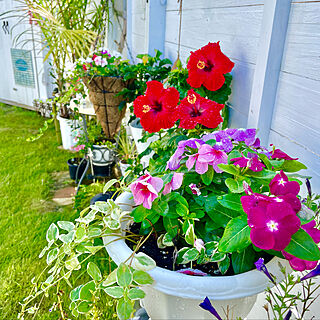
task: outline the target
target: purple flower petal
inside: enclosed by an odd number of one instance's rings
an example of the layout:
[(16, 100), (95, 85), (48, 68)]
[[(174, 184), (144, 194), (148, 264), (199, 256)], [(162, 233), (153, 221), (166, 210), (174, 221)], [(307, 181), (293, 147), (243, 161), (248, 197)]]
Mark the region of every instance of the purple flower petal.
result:
[(315, 277), (319, 275), (320, 275), (320, 263), (316, 268), (303, 277), (302, 276), (301, 281), (303, 281), (307, 279)]
[(209, 311), (211, 314), (215, 316), (218, 320), (222, 320), (222, 319), (219, 315), (216, 310), (212, 305), (209, 299), (207, 298), (209, 297), (206, 297), (203, 302), (198, 305), (205, 310)]

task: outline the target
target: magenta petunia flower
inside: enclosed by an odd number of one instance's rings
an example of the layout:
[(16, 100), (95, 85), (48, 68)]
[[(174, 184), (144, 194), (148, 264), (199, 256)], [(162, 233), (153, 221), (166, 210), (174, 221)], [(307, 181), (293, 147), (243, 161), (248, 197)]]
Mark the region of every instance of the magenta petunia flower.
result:
[(295, 195), (299, 195), (298, 194), (300, 190), (300, 186), (298, 182), (294, 181), (289, 181), (288, 178), (283, 171), (281, 169), (280, 173), (275, 176), (271, 181), (269, 185), (271, 193), (278, 196), (279, 195), (285, 195), (290, 193)]
[(152, 202), (158, 197), (158, 193), (162, 189), (163, 185), (163, 181), (161, 178), (153, 177), (148, 173), (146, 173), (146, 174), (140, 177), (134, 182), (130, 185), (130, 188), (132, 192), (136, 205), (144, 204), (143, 205), (146, 209), (151, 209), (152, 205)]
[(182, 184), (183, 178), (184, 173), (177, 173), (175, 172), (170, 182), (166, 184), (164, 188), (163, 193), (165, 195), (169, 193), (173, 190), (176, 190), (180, 188)]
[(259, 159), (257, 154), (249, 152), (246, 158), (245, 156), (231, 159), (230, 161), (235, 161), (233, 164), (236, 166), (242, 167), (247, 167), (253, 171), (258, 172), (258, 171), (262, 171), (265, 166)]
[(271, 157), (272, 159), (276, 159), (293, 160), (298, 160), (298, 158), (293, 158), (286, 154), (286, 153), (279, 149), (275, 149), (272, 153)]
[(248, 217), (248, 224), (251, 229), (250, 236), (252, 243), (259, 248), (266, 250), (275, 250), (280, 251), (287, 247), (291, 240), (292, 235), (299, 230), (301, 223), (299, 218), (298, 218), (289, 203), (273, 201), (265, 206), (256, 206), (249, 210)]

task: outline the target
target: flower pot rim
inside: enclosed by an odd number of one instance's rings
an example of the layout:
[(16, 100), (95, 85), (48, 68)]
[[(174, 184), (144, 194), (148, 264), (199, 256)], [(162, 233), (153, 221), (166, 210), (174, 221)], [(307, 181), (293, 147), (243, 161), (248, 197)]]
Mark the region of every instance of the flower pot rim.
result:
[[(155, 280), (153, 287), (164, 293), (184, 298), (197, 299), (201, 300), (206, 296), (212, 299), (218, 300), (235, 299), (257, 294), (263, 291), (271, 285), (265, 274), (255, 269), (240, 274), (229, 276), (193, 276), (180, 273), (159, 267), (156, 267), (148, 272)], [(103, 238), (104, 244), (108, 253), (116, 264), (126, 261), (133, 251), (127, 245), (124, 239), (119, 239), (118, 236), (108, 236)], [(275, 257), (266, 264), (269, 271), (276, 276), (276, 278), (282, 280), (283, 276), (277, 262), (281, 262), (286, 268), (290, 270), (289, 264), (286, 260)], [(116, 203), (126, 211), (131, 211), (130, 208), (134, 204), (131, 193), (125, 192), (116, 199)]]

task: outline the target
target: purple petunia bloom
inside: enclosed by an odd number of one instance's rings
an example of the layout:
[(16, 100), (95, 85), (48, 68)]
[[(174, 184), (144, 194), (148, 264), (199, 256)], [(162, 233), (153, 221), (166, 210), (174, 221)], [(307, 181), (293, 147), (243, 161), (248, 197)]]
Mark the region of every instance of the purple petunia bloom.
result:
[(211, 314), (215, 316), (218, 320), (222, 320), (222, 319), (216, 310), (212, 305), (209, 299), (207, 298), (209, 297), (206, 297), (203, 302), (198, 305), (205, 310), (209, 311)]
[(257, 154), (249, 152), (246, 158), (245, 156), (231, 159), (230, 161), (235, 161), (233, 164), (236, 166), (242, 167), (247, 167), (253, 171), (258, 172), (258, 171), (262, 171), (265, 166), (259, 159)]
[(290, 309), (284, 318), (284, 320), (289, 320), (291, 318), (292, 312)]
[(269, 185), (270, 189), (270, 192), (275, 195), (284, 195), (289, 194), (298, 195), (298, 194), (300, 190), (300, 186), (298, 182), (294, 181), (289, 181), (289, 180), (285, 173), (281, 169), (280, 173), (275, 176), (271, 181)]
[(175, 172), (170, 182), (166, 184), (164, 188), (163, 193), (165, 195), (169, 193), (173, 190), (176, 190), (180, 188), (182, 184), (183, 178), (184, 173), (179, 173)]
[(306, 275), (301, 278), (301, 281), (307, 280), (307, 279), (315, 277), (319, 275), (320, 275), (320, 263), (317, 267)]
[(197, 149), (199, 145), (201, 145), (205, 143), (205, 142), (200, 139), (190, 139), (188, 140), (184, 140), (179, 142), (176, 150), (172, 156), (170, 158), (167, 164), (167, 168), (171, 170), (177, 170), (180, 166), (180, 161), (185, 157), (184, 155), (186, 147), (191, 147), (189, 148)]
[(260, 271), (264, 273), (265, 273), (265, 274), (269, 279), (272, 283), (276, 284), (275, 279), (272, 277), (264, 263), (264, 259), (262, 258), (260, 258), (254, 263), (258, 271)]

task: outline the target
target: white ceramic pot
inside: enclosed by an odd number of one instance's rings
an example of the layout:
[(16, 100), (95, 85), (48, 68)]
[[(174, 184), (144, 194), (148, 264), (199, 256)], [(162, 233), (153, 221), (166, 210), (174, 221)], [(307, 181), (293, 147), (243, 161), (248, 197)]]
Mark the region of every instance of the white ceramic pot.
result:
[(92, 150), (92, 161), (95, 166), (104, 166), (112, 164), (115, 160), (115, 155), (114, 151), (108, 148), (107, 146), (103, 145), (93, 145)]
[(126, 171), (130, 166), (129, 164), (124, 163), (121, 161), (119, 161), (119, 165), (122, 176), (124, 176)]
[[(257, 294), (265, 290), (270, 284), (267, 277), (261, 272), (254, 270), (237, 275), (232, 276), (212, 277), (191, 276), (157, 267), (148, 272), (155, 280), (153, 285), (142, 288), (146, 292), (146, 296), (142, 301), (143, 306), (152, 320), (169, 320), (178, 319), (182, 320), (213, 319), (212, 315), (198, 306), (207, 295), (222, 318), (225, 318), (225, 313), (228, 309), (228, 319), (234, 319), (241, 317), (246, 317), (256, 302)], [(109, 255), (117, 265), (126, 260), (127, 261), (132, 252), (123, 239), (115, 236), (104, 237), (104, 242)], [(282, 280), (283, 276), (279, 269), (278, 263), (279, 261), (288, 269), (290, 268), (287, 261), (279, 258), (274, 258), (267, 265), (269, 271), (276, 276), (278, 280)], [(121, 206), (123, 210), (131, 211), (134, 204), (132, 194), (128, 193), (124, 193), (117, 198), (116, 202)]]
[[(149, 138), (147, 141), (143, 143), (138, 141), (143, 137), (144, 131), (137, 118), (131, 123), (129, 124), (131, 132), (131, 134), (135, 142), (137, 149), (138, 153), (140, 154), (147, 149), (150, 144), (155, 141), (159, 139), (158, 135), (154, 135), (154, 136)], [(152, 157), (153, 153), (152, 151), (150, 154), (143, 157), (142, 157), (141, 161), (144, 166), (144, 167), (148, 166), (150, 158)]]
[(73, 148), (76, 144), (77, 143), (76, 139), (77, 131), (82, 130), (79, 125), (79, 121), (75, 120), (68, 119), (58, 116), (57, 119), (59, 120), (60, 128), (61, 135), (63, 148), (67, 150), (73, 150)]

